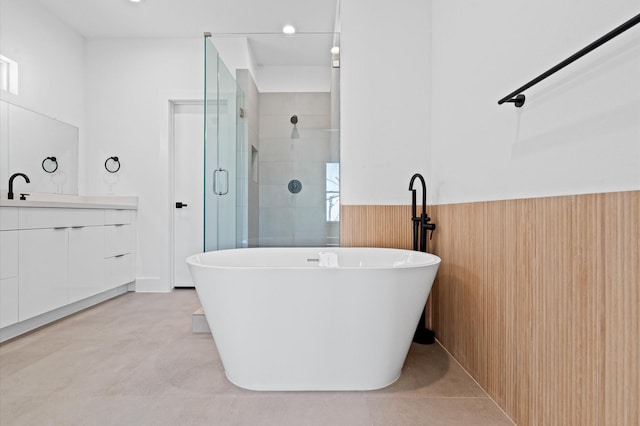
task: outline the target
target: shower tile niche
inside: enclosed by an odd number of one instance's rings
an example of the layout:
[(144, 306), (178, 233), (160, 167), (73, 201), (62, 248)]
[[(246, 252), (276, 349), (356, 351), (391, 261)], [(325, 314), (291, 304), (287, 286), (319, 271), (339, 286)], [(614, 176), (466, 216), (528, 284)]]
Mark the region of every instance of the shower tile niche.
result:
[[(260, 141), (259, 172), (259, 222), (260, 246), (326, 246), (336, 241), (339, 233), (339, 223), (326, 220), (326, 164), (339, 161), (338, 144), (332, 143), (331, 120), (331, 93), (260, 93), (259, 98), (259, 137)], [(288, 184), (293, 180), (298, 180), (303, 186), (297, 194), (290, 192)], [(295, 127), (291, 120), (294, 115), (298, 118)]]

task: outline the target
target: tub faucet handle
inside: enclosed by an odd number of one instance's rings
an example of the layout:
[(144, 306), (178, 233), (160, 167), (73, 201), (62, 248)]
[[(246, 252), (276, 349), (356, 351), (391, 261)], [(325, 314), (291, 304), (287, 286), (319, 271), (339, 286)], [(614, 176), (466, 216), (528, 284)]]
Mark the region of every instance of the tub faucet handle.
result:
[(436, 224), (434, 223), (428, 223), (424, 225), (425, 228), (430, 231), (429, 240), (432, 240), (433, 234), (436, 228)]

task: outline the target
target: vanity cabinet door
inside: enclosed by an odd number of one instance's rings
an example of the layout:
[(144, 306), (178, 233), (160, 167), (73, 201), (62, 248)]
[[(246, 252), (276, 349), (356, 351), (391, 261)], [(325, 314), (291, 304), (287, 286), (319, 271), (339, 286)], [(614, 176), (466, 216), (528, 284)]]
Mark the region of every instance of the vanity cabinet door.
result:
[(42, 229), (19, 230), (19, 321), (25, 320), (60, 307), (68, 303), (68, 228), (48, 228)]
[(19, 284), (17, 277), (0, 279), (0, 328), (14, 324), (18, 322), (18, 310), (19, 288)]
[(103, 256), (104, 238), (104, 227), (100, 226), (86, 226), (84, 227), (73, 227), (69, 229), (69, 303), (71, 303), (92, 296), (101, 292), (104, 286), (104, 260)]
[(0, 231), (0, 279), (3, 279), (17, 277), (18, 273), (18, 251), (19, 231)]
[(19, 322), (18, 321), (18, 246), (19, 236), (18, 231), (0, 231), (0, 328)]

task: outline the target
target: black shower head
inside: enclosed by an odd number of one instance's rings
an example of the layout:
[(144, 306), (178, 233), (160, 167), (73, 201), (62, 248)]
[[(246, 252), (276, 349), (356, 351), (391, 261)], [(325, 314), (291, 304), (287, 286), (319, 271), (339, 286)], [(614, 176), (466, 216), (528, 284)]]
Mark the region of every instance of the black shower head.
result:
[(290, 119), (290, 122), (295, 125), (296, 123), (297, 125), (298, 119), (297, 115), (293, 115)]

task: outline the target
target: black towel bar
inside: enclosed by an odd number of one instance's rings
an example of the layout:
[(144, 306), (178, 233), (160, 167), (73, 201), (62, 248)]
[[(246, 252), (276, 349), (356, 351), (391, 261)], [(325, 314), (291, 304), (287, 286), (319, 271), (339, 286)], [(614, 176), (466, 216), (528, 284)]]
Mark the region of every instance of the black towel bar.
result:
[(614, 29), (558, 64), (519, 88), (515, 90), (503, 98), (498, 101), (498, 105), (507, 102), (511, 102), (517, 107), (521, 107), (525, 101), (525, 95), (520, 93), (536, 84), (583, 56), (605, 43), (634, 26), (640, 22), (640, 13)]

